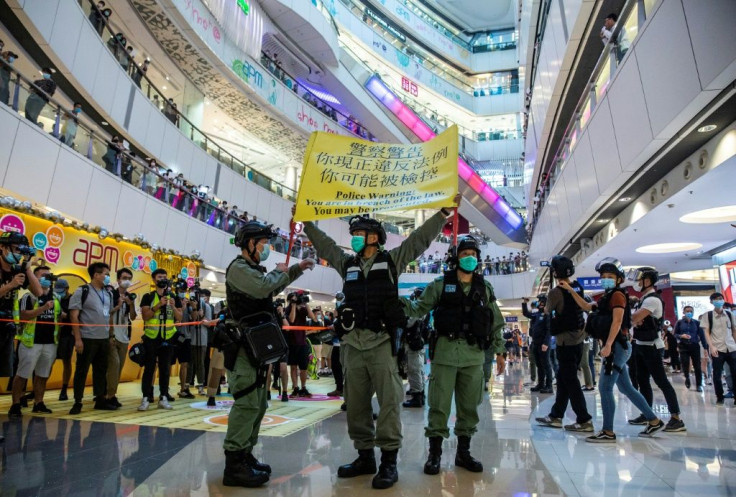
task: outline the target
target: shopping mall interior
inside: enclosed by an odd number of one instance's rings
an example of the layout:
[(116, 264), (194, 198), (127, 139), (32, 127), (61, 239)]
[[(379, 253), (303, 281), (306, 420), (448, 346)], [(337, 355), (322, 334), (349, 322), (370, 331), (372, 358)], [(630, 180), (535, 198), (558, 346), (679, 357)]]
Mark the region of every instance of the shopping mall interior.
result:
[[(731, 183), (736, 173), (736, 2), (729, 0), (0, 0), (0, 214), (2, 279), (0, 291), (0, 496), (239, 495), (278, 496), (384, 495), (475, 496), (736, 496), (736, 408), (733, 398), (736, 353), (736, 206)], [(484, 468), (478, 472), (459, 462), (469, 450), (455, 430), (469, 422), (460, 379), (446, 414), (449, 429), (437, 475), (426, 471), (438, 438), (425, 434), (438, 415), (440, 377), (431, 360), (432, 320), (421, 321), (428, 332), (416, 351), (404, 331), (388, 370), (407, 395), (398, 402), (398, 480), (378, 491), (370, 474), (347, 479), (341, 466), (358, 456), (352, 425), (361, 413), (345, 412), (351, 342), (311, 333), (330, 329), (346, 281), (292, 216), (314, 135), (401, 146), (422, 145), (457, 129), (458, 155), (449, 159), (461, 201), (444, 226), (398, 273), (398, 294), (402, 299), (455, 272), (454, 245), (457, 235), (474, 237), (480, 262), (474, 271), (492, 286), (502, 323), (493, 321), (503, 355), (485, 354), (486, 381), (476, 410), (479, 421), (469, 449)], [(226, 311), (226, 272), (239, 252), (236, 234), (256, 220), (271, 229), (265, 270), (283, 275), (283, 264), (316, 265), (271, 295), (309, 308), (305, 359), (290, 357), (252, 396), (268, 390), (267, 409), (247, 455), (272, 467), (257, 489), (228, 484), (228, 465), (263, 475), (255, 465), (226, 456), (236, 403), (232, 386), (243, 380), (216, 361), (215, 324)], [(571, 260), (581, 296), (594, 304), (611, 295), (600, 261), (612, 261), (632, 307), (631, 326), (615, 337), (634, 337), (629, 365), (607, 362), (604, 345), (583, 331), (574, 346), (559, 338), (534, 339), (546, 294), (576, 306), (548, 261), (556, 256)], [(166, 269), (176, 303), (186, 299), (173, 352), (146, 376), (133, 357), (155, 318), (155, 276)], [(114, 325), (95, 361), (63, 322), (62, 294), (87, 297), (107, 316), (104, 285), (125, 313)], [(440, 206), (417, 206), (371, 214), (386, 230), (386, 250), (425, 236)], [(376, 463), (386, 464), (385, 428), (394, 410), (379, 391), (372, 401)], [(330, 217), (315, 224), (347, 254), (355, 254), (348, 217)], [(96, 290), (95, 263), (108, 265), (111, 279)], [(658, 336), (646, 344), (635, 341), (649, 318)], [(12, 259), (19, 235), (27, 237), (23, 262)], [(654, 287), (662, 306), (655, 312), (642, 299)], [(162, 364), (169, 370), (169, 394), (161, 390)], [(78, 368), (93, 366), (72, 394)], [(698, 318), (701, 341), (684, 332)], [(611, 402), (600, 386), (616, 383)], [(564, 349), (581, 351), (572, 363)]]

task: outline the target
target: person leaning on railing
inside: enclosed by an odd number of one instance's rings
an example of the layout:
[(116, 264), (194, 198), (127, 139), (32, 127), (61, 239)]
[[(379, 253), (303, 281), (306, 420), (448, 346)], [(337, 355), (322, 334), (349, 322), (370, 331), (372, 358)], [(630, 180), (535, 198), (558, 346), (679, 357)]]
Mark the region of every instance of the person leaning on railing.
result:
[(54, 95), (57, 87), (56, 83), (51, 78), (52, 70), (45, 66), (42, 70), (43, 79), (36, 80), (32, 83), (35, 86), (34, 91), (28, 98), (25, 105), (25, 118), (35, 124), (38, 124), (38, 117), (44, 106), (48, 103), (50, 98)]

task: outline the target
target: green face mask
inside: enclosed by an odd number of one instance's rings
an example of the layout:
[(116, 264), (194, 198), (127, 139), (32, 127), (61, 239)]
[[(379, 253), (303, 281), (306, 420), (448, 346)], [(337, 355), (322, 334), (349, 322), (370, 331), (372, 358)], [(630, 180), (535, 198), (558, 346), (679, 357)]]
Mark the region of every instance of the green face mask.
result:
[(463, 270), (467, 272), (474, 272), (478, 264), (478, 259), (474, 256), (467, 256), (459, 259), (459, 267)]
[(364, 249), (366, 244), (365, 237), (361, 236), (353, 236), (351, 240), (351, 248), (355, 251), (353, 252), (359, 253)]

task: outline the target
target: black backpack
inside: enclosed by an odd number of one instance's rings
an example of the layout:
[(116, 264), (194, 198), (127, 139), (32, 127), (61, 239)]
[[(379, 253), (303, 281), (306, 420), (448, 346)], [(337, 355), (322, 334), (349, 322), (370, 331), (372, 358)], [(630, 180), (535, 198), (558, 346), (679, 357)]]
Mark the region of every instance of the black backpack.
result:
[[(559, 289), (563, 294), (564, 303), (562, 312), (556, 315), (550, 319), (550, 335), (555, 336), (566, 331), (573, 331), (582, 330), (585, 326), (585, 322), (582, 309), (578, 305), (573, 296), (567, 290)], [(573, 284), (578, 294), (582, 294), (582, 288)]]

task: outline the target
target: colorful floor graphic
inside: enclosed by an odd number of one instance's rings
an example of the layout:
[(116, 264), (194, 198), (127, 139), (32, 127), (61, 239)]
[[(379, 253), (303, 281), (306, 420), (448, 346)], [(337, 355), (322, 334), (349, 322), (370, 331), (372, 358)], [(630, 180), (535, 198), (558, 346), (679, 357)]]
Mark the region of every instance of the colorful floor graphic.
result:
[[(81, 414), (73, 416), (67, 414), (74, 401), (58, 401), (58, 391), (49, 391), (45, 397), (45, 405), (54, 412), (50, 414), (31, 414), (31, 407), (23, 409), (24, 416), (44, 416), (62, 419), (68, 419), (187, 429), (217, 432), (226, 432), (228, 413), (233, 403), (233, 398), (225, 395), (217, 398), (217, 406), (207, 407), (205, 396), (190, 400), (178, 398), (172, 404), (173, 410), (158, 409), (156, 403), (152, 403), (148, 410), (142, 413), (136, 410), (140, 403), (139, 384), (127, 384), (122, 386), (118, 398), (124, 407), (116, 411), (104, 411), (94, 410), (90, 392), (86, 392), (84, 406)], [(341, 399), (315, 394), (312, 399), (292, 399), (288, 402), (280, 402), (275, 394), (266, 413), (260, 432), (262, 436), (284, 437), (340, 412)], [(0, 412), (7, 412), (11, 403), (10, 395), (2, 395), (0, 399)]]

